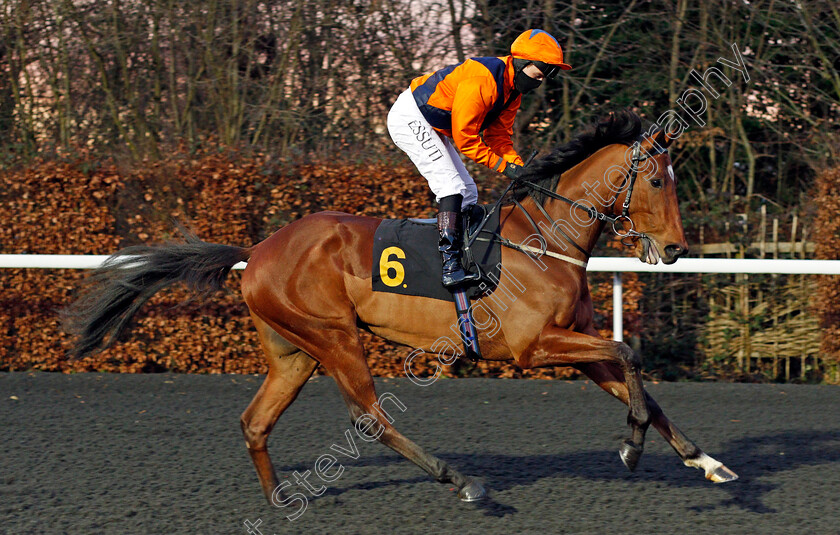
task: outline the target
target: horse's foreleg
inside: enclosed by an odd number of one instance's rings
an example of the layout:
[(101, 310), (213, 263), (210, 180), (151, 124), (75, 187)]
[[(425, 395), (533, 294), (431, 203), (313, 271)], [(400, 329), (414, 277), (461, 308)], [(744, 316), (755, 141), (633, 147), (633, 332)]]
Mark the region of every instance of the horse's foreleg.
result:
[[(657, 430), (668, 442), (681, 458), (686, 466), (703, 469), (707, 479), (717, 483), (729, 482), (738, 479), (737, 475), (721, 463), (706, 454), (681, 432), (682, 431), (667, 418), (658, 404), (649, 393), (645, 392), (648, 409), (651, 415), (651, 422)], [(621, 372), (614, 364), (602, 362), (603, 363), (589, 363), (576, 366), (604, 390), (626, 404), (628, 403), (628, 391)]]
[[(481, 499), (486, 495), (481, 485), (470, 478), (466, 477), (443, 461), (429, 454), (416, 444), (397, 431), (392, 424), (396, 410), (405, 410), (405, 406), (393, 395), (384, 394), (377, 400), (373, 379), (359, 343), (358, 353), (352, 356), (347, 355), (340, 359), (330, 359), (330, 363), (338, 368), (331, 368), (325, 359), (324, 363), (334, 378), (347, 404), (351, 419), (358, 433), (373, 437), (415, 464), (432, 476), (438, 482), (454, 484), (459, 490), (459, 497), (465, 501), (473, 501)], [(349, 344), (345, 344), (341, 347), (348, 348)]]
[(536, 341), (517, 357), (517, 363), (523, 368), (545, 367), (563, 365), (583, 365), (588, 363), (607, 362), (619, 367), (622, 370), (629, 408), (628, 423), (631, 427), (632, 435), (630, 439), (625, 440), (620, 449), (621, 459), (630, 470), (634, 470), (642, 454), (646, 431), (650, 423), (650, 415), (640, 372), (641, 364), (639, 357), (630, 347), (623, 343), (605, 340), (599, 337), (553, 326), (547, 326)]

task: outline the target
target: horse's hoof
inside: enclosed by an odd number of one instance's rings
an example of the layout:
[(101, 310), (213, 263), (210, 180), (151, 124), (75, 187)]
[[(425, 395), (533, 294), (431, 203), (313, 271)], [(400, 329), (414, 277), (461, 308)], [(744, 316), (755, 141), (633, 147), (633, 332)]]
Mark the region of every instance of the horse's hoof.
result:
[(624, 441), (619, 450), (620, 456), (623, 463), (631, 472), (635, 470), (642, 454), (643, 448), (637, 445), (628, 439)]
[(706, 475), (706, 478), (714, 483), (725, 483), (737, 480), (739, 477), (737, 474), (723, 465), (720, 466), (710, 473)]
[(472, 502), (481, 500), (486, 497), (486, 492), (483, 486), (476, 481), (471, 479), (459, 491), (458, 495), (461, 500), (465, 502)]
[(692, 458), (685, 459), (684, 465), (704, 470), (706, 479), (716, 483), (724, 483), (737, 480), (739, 476), (720, 462), (704, 453), (701, 452)]

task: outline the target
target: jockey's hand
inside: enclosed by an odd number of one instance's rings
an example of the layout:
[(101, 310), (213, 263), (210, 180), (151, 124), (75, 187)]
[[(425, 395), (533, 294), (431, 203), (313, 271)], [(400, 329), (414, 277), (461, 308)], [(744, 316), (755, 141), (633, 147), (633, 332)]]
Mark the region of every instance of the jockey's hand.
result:
[(503, 172), (503, 174), (512, 180), (516, 180), (521, 177), (524, 171), (524, 167), (523, 166), (508, 162)]

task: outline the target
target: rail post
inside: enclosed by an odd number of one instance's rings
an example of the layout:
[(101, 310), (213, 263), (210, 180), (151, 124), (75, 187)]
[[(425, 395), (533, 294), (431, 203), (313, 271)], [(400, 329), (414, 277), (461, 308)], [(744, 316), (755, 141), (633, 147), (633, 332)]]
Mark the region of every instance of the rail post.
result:
[(621, 272), (613, 272), (613, 337), (614, 341), (623, 342), (623, 295), (622, 276)]

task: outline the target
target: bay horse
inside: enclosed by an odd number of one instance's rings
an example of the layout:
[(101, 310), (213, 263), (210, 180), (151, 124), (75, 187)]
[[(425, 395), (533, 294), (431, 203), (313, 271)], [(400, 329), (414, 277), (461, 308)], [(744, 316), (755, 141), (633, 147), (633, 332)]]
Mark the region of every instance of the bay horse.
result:
[[(143, 303), (156, 292), (178, 281), (199, 292), (221, 289), (232, 266), (247, 261), (240, 287), (270, 367), (266, 378), (241, 418), (241, 427), (264, 494), (270, 503), (277, 498), (278, 480), (267, 449), (267, 439), (278, 418), (295, 399), (317, 366), (322, 365), (335, 380), (355, 425), (366, 419), (365, 428), (377, 439), (426, 471), (437, 481), (457, 486), (461, 500), (472, 501), (486, 496), (483, 487), (401, 435), (378, 409), (374, 383), (359, 335), (360, 327), (394, 342), (435, 353), (435, 342), (451, 331), (454, 303), (427, 298), (372, 291), (372, 241), (380, 219), (333, 212), (310, 214), (282, 228), (250, 248), (208, 243), (188, 234), (184, 243), (129, 247), (116, 253), (91, 277), (92, 285), (66, 312), (69, 328), (80, 335), (71, 353), (77, 357), (114, 342)], [(596, 333), (585, 265), (603, 230), (611, 225), (642, 261), (673, 263), (688, 250), (679, 211), (675, 180), (667, 147), (673, 140), (664, 130), (643, 135), (639, 115), (624, 111), (611, 114), (528, 167), (514, 202), (500, 207), (503, 270), (499, 287), (514, 280), (527, 290), (514, 302), (502, 305), (489, 294), (474, 301), (497, 320), (500, 329), (491, 337), (482, 331), (479, 337), (484, 359), (515, 362), (521, 369), (573, 365), (609, 393), (628, 405), (631, 436), (620, 445), (620, 458), (632, 472), (643, 451), (646, 429), (652, 423), (688, 466), (703, 469), (707, 479), (717, 483), (735, 480), (739, 476), (695, 446), (667, 417), (642, 385), (640, 357), (625, 343), (603, 339)]]

